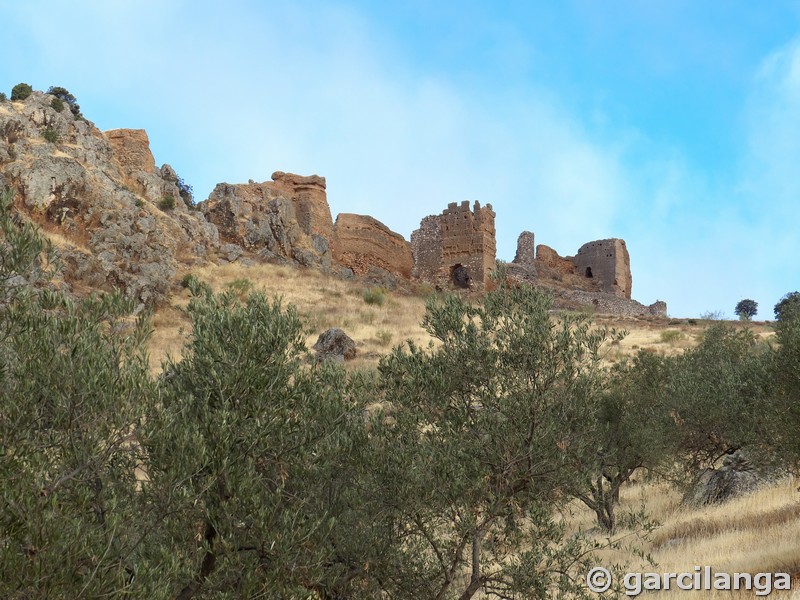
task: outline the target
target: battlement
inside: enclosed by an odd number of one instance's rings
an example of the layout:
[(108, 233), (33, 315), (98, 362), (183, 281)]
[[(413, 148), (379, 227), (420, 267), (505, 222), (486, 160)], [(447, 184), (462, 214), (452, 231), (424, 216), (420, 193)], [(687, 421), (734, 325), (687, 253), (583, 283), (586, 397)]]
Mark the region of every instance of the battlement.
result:
[(471, 209), (469, 200), (458, 203), (453, 202), (439, 215), (425, 217), (411, 236), (412, 253), (414, 257), (414, 275), (435, 284), (451, 284), (461, 288), (484, 287), (488, 281), (489, 274), (494, 270), (496, 261), (495, 214), (490, 203), (483, 207), (476, 201)]

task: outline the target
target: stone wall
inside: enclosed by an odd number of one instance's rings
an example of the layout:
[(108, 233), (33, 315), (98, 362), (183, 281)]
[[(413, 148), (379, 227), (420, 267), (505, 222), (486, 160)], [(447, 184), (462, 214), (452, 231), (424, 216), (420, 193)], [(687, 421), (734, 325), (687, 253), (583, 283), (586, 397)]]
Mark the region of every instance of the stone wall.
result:
[(571, 274), (575, 272), (575, 267), (571, 259), (562, 257), (553, 249), (548, 246), (540, 244), (536, 248), (536, 262), (563, 276)]
[(412, 232), (410, 239), (413, 259), (412, 275), (416, 278), (431, 282), (437, 279), (442, 263), (442, 236), (439, 215), (434, 215), (423, 218), (420, 224), (420, 228)]
[(614, 238), (590, 242), (583, 245), (572, 260), (579, 274), (589, 278), (600, 280), (604, 291), (629, 299), (631, 295), (632, 280), (629, 254), (624, 240)]
[(459, 204), (451, 202), (441, 215), (424, 218), (419, 229), (412, 234), (412, 248), (415, 264), (415, 274), (422, 279), (438, 284), (451, 284), (457, 287), (485, 287), (489, 280), (489, 275), (496, 267), (495, 214), (490, 204), (482, 208), (477, 200), (471, 210), (468, 200)]
[(411, 246), (400, 234), (393, 232), (383, 224), (370, 216), (343, 213), (338, 215), (334, 226), (337, 242), (333, 256), (336, 261), (349, 268), (357, 275), (363, 275), (368, 271), (370, 266), (376, 266), (389, 272), (407, 279), (411, 277), (413, 262)]

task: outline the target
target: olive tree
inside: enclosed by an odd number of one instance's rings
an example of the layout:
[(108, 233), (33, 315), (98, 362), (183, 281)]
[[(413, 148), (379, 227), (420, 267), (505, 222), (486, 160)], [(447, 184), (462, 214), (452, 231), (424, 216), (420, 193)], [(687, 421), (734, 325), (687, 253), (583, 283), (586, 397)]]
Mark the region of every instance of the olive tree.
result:
[(142, 461), (135, 442), (135, 429), (140, 422), (142, 401), (154, 392), (142, 346), (148, 332), (146, 318), (131, 316), (132, 304), (116, 294), (76, 301), (57, 289), (52, 280), (55, 254), (36, 228), (10, 211), (11, 195), (0, 195), (0, 491), (0, 596), (7, 598), (92, 598), (122, 594), (132, 589), (143, 531), (140, 525), (141, 506), (136, 473)]
[(557, 509), (570, 499), (568, 495), (594, 446), (584, 427), (594, 416), (602, 383), (599, 349), (610, 332), (593, 327), (585, 315), (550, 316), (551, 298), (534, 288), (501, 286), (474, 304), (457, 295), (429, 301), (423, 326), (439, 343), (429, 348), (399, 347), (380, 364), (380, 378), (387, 412), (375, 419), (373, 441), (382, 459), (372, 494), (393, 549), (388, 558), (371, 566), (369, 573), (388, 597), (455, 598), (466, 600), (481, 593), (494, 598), (545, 597), (549, 593), (584, 593), (582, 582), (572, 579), (590, 549), (579, 536), (566, 537), (564, 522), (556, 519)]

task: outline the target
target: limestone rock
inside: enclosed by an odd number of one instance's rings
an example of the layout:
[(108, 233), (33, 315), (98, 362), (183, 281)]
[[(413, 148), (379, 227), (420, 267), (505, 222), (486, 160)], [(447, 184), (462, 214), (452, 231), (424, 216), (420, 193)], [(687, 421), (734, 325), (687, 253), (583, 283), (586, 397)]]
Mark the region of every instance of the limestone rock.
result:
[(153, 174), (157, 172), (154, 158), (150, 149), (150, 143), (146, 131), (142, 129), (116, 129), (106, 131), (105, 135), (112, 147), (114, 156), (126, 172), (134, 173), (138, 171)]
[(342, 330), (338, 328), (331, 328), (322, 333), (312, 348), (317, 352), (317, 360), (327, 360), (341, 361), (354, 359), (356, 355), (356, 346), (354, 341)]
[(358, 275), (364, 274), (370, 266), (375, 266), (405, 278), (410, 278), (413, 265), (413, 259), (410, 245), (401, 235), (394, 232), (377, 220), (368, 216), (343, 213), (337, 216), (335, 227), (337, 243), (334, 259), (341, 264), (349, 268)]
[(331, 249), (335, 236), (325, 194), (325, 179), (317, 176), (304, 177), (276, 171), (271, 182), (236, 184), (219, 183), (207, 200), (197, 205), (207, 218), (218, 227), (221, 235), (228, 241), (239, 245), (247, 250), (257, 252), (272, 262), (293, 261), (304, 266), (316, 266), (324, 269), (330, 267)]
[(195, 260), (219, 245), (217, 229), (195, 211), (189, 211), (179, 200), (173, 211), (161, 211), (157, 205), (165, 194), (179, 194), (174, 182), (165, 180), (154, 166), (145, 133), (125, 129), (112, 134), (113, 141), (88, 121), (78, 119), (68, 110), (57, 112), (50, 105), (52, 97), (38, 91), (24, 101), (0, 104), (0, 179), (16, 193), (15, 207), (47, 231), (57, 232), (64, 240), (62, 254), (67, 281), (79, 281), (86, 286), (98, 289), (121, 288), (129, 296), (148, 303), (159, 302), (168, 296), (179, 260)]

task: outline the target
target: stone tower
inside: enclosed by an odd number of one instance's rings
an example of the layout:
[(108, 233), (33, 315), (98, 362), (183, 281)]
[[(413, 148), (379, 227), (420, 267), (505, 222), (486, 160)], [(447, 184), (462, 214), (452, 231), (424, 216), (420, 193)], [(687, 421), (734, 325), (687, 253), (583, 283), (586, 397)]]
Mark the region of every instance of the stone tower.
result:
[(621, 239), (614, 238), (589, 242), (581, 247), (573, 258), (573, 262), (579, 275), (589, 278), (597, 279), (602, 285), (603, 290), (628, 299), (631, 297), (632, 278), (630, 268), (630, 260), (625, 241)]
[(496, 264), (495, 215), (490, 203), (483, 207), (476, 200), (471, 210), (468, 200), (459, 204), (451, 202), (441, 215), (430, 216), (423, 219), (418, 230), (411, 234), (411, 243), (414, 260), (414, 276), (438, 285), (451, 285), (462, 288), (485, 287)]

